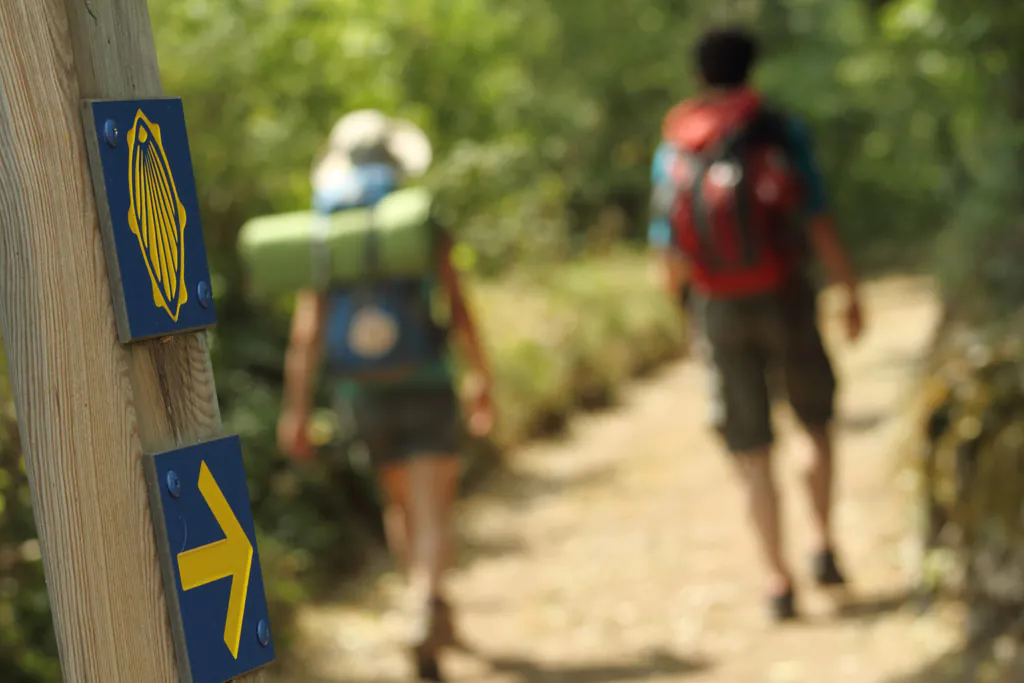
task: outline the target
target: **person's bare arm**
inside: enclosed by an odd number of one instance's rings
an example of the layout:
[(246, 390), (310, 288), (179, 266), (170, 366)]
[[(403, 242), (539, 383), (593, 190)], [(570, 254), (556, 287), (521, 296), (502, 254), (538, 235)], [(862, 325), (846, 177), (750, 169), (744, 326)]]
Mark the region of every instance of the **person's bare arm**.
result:
[(284, 410), (294, 415), (308, 415), (311, 409), (313, 392), (313, 381), (320, 362), (326, 305), (323, 294), (312, 291), (303, 291), (297, 295), (295, 309), (292, 320), (290, 339), (285, 359), (284, 374)]
[(676, 291), (680, 280), (677, 261), (671, 251), (667, 249), (662, 248), (654, 250), (653, 257), (657, 270), (659, 284), (663, 288), (665, 292), (670, 294)]
[(849, 257), (838, 232), (827, 210), (824, 182), (817, 164), (810, 135), (803, 125), (795, 119), (789, 119), (787, 143), (791, 158), (801, 176), (804, 193), (805, 210), (810, 218), (807, 223), (808, 237), (812, 247), (833, 282), (844, 288), (848, 297), (846, 315), (848, 336), (852, 340), (860, 336), (863, 323), (859, 300), (858, 285)]
[(820, 260), (827, 270), (833, 282), (843, 287), (847, 294), (846, 320), (847, 336), (851, 341), (859, 338), (863, 329), (863, 315), (859, 298), (858, 285), (850, 260), (832, 221), (826, 215), (820, 215), (811, 221), (809, 228), (811, 242)]
[(664, 284), (667, 293), (674, 301), (690, 282), (690, 265), (685, 255), (673, 248), (660, 250), (659, 259), (664, 276)]
[(492, 374), (480, 340), (476, 325), (463, 292), (461, 278), (451, 262), (450, 254), (452, 245), (451, 238), (444, 234), (440, 241), (437, 256), (439, 272), (442, 284), (448, 294), (452, 328), (461, 353), (471, 365), (477, 376), (477, 380), (483, 382), (488, 390), (492, 383)]
[(833, 282), (842, 286), (854, 297), (857, 292), (857, 281), (845, 248), (832, 220), (826, 215), (819, 215), (810, 222), (809, 230), (812, 244), (818, 257), (827, 270)]

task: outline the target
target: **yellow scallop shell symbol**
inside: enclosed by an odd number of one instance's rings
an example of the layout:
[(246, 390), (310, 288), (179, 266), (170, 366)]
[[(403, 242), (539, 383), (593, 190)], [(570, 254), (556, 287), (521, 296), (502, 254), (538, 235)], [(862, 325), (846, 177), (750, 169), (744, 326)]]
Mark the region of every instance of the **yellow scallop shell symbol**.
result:
[(140, 109), (126, 138), (129, 154), (129, 225), (138, 242), (151, 281), (154, 305), (165, 310), (176, 323), (182, 306), (188, 299), (184, 278), (184, 244), (183, 235), (186, 223), (186, 214), (177, 192), (170, 166), (162, 142), (160, 126), (151, 122)]

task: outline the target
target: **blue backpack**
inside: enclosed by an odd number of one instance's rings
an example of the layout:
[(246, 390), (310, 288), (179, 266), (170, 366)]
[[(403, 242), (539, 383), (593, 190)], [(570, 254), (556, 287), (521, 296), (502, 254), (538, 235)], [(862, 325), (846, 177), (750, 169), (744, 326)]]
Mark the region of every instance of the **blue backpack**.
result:
[[(386, 165), (358, 166), (344, 182), (315, 195), (313, 207), (322, 220), (338, 211), (370, 207), (364, 250), (364, 271), (356, 280), (343, 283), (329, 280), (326, 289), (328, 313), (324, 342), (325, 361), (329, 372), (337, 377), (368, 383), (406, 378), (431, 365), (441, 362), (446, 348), (447, 330), (435, 322), (432, 313), (432, 297), (434, 280), (430, 275), (396, 278), (381, 272), (379, 255), (380, 233), (374, 228), (372, 207), (397, 188), (392, 170)], [(422, 230), (431, 230), (431, 225), (425, 224)]]

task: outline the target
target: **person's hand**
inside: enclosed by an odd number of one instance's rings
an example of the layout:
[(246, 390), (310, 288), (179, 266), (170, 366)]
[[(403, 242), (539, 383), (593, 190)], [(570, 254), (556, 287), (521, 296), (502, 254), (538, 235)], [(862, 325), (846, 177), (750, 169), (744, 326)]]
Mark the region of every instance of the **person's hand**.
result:
[(495, 421), (495, 411), (491, 393), (488, 391), (479, 395), (473, 402), (468, 423), (470, 433), (477, 438), (485, 438), (491, 435)]
[(691, 326), (687, 333), (688, 337), (687, 343), (688, 347), (688, 352), (691, 358), (698, 361), (706, 361), (709, 357), (708, 343), (701, 331), (695, 324), (691, 322)]
[(294, 411), (285, 411), (280, 415), (277, 431), (277, 439), (280, 450), (294, 460), (299, 461), (310, 461), (313, 456), (313, 450), (308, 437), (308, 415)]
[(490, 383), (484, 376), (478, 373), (468, 377), (465, 386), (465, 398), (468, 410), (467, 426), (471, 434), (478, 438), (485, 438), (491, 434), (495, 421), (495, 412)]
[(850, 342), (854, 342), (858, 340), (862, 334), (863, 330), (863, 317), (858, 297), (851, 294), (847, 307), (845, 316), (846, 320), (846, 328), (847, 336)]

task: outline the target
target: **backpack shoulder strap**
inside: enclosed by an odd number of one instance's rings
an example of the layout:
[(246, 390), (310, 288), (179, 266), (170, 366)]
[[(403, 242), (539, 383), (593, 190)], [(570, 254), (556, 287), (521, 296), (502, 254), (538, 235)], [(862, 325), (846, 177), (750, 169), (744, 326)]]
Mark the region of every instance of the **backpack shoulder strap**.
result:
[(366, 234), (364, 240), (364, 278), (371, 283), (376, 283), (380, 277), (379, 265), (380, 253), (380, 238), (377, 221), (377, 204), (367, 207), (366, 224)]
[(755, 115), (748, 125), (749, 133), (747, 138), (750, 143), (759, 144), (772, 144), (777, 145), (788, 152), (789, 148), (789, 130), (790, 124), (787, 116), (782, 110), (765, 104)]
[(311, 262), (314, 272), (314, 279), (316, 289), (322, 293), (329, 289), (332, 276), (332, 254), (328, 244), (331, 224), (331, 214), (318, 211), (314, 215), (312, 224), (310, 245), (311, 253)]
[(716, 160), (752, 143), (762, 137), (766, 129), (770, 124), (770, 114), (765, 110), (760, 108), (748, 118), (737, 125), (720, 139), (716, 144), (698, 155), (709, 163), (713, 163)]

